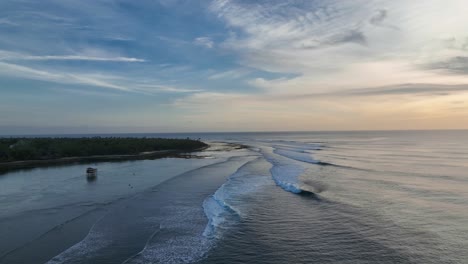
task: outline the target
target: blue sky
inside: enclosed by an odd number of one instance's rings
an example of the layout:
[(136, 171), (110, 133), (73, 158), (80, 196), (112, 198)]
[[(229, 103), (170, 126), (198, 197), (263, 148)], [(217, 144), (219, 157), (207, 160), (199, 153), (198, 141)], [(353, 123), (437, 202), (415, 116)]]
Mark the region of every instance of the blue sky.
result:
[(462, 0), (394, 1), (231, 1), (227, 0), (197, 1), (162, 0), (156, 1), (135, 1), (5, 0), (0, 2), (0, 134), (128, 132), (247, 131), (397, 129), (468, 128), (468, 31), (467, 2)]

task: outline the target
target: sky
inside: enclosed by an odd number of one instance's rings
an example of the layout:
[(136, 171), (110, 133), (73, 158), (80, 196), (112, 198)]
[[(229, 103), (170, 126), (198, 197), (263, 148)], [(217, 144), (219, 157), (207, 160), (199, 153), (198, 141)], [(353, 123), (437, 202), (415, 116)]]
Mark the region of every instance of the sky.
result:
[(447, 129), (468, 129), (468, 2), (464, 0), (355, 0), (351, 1), (333, 0), (276, 1), (224, 0), (138, 0), (113, 1), (107, 0), (1, 0), (0, 5), (0, 134), (168, 132), (362, 130)]

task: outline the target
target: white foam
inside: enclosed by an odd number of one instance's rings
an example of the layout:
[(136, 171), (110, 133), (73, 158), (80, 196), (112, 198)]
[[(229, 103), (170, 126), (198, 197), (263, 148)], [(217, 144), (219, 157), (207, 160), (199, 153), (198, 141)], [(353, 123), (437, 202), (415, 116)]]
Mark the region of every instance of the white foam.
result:
[(159, 227), (148, 239), (144, 247), (140, 252), (126, 260), (124, 264), (135, 263), (139, 264), (143, 263), (147, 264), (152, 263), (192, 263), (197, 261), (203, 257), (213, 245), (212, 239), (202, 235), (204, 225), (203, 220), (205, 215), (200, 211), (200, 207), (196, 205), (186, 205), (182, 204), (174, 205), (174, 204), (167, 208), (164, 208), (165, 214), (154, 218), (150, 217), (146, 219), (150, 222), (160, 222)]
[(47, 262), (47, 264), (54, 264), (69, 263), (76, 262), (77, 259), (84, 259), (88, 257), (92, 256), (102, 248), (107, 246), (112, 242), (108, 239), (106, 239), (104, 235), (98, 232), (90, 232), (83, 240), (68, 249), (60, 254), (56, 256)]
[(277, 185), (283, 188), (284, 190), (295, 193), (299, 193), (302, 191), (299, 185), (299, 177), (304, 171), (304, 169), (298, 166), (290, 165), (274, 165), (271, 170), (272, 177)]
[(212, 242), (204, 237), (202, 236), (181, 235), (172, 237), (166, 240), (162, 243), (148, 244), (141, 252), (123, 262), (126, 264), (134, 263), (133, 264), (168, 263), (193, 263), (200, 260), (212, 246)]
[(263, 147), (261, 152), (267, 161), (270, 162), (273, 166), (270, 170), (271, 175), (276, 184), (285, 190), (294, 193), (299, 193), (303, 191), (300, 187), (299, 178), (302, 173), (304, 173), (305, 169), (304, 165), (300, 162), (290, 158), (285, 157), (276, 153), (271, 147)]
[(223, 214), (227, 212), (225, 212), (225, 208), (216, 201), (213, 196), (209, 196), (211, 197), (206, 198), (203, 203), (203, 208), (206, 215), (208, 219), (208, 223), (203, 233), (203, 236), (207, 237), (211, 237), (215, 236), (216, 232), (216, 228), (225, 221)]
[[(245, 187), (244, 177), (251, 179), (256, 179), (251, 174), (250, 162), (247, 162), (234, 173), (228, 179), (214, 194), (206, 198), (203, 202), (203, 210), (204, 214), (195, 212), (201, 207), (195, 207), (179, 205), (175, 207), (173, 205), (168, 212), (160, 222), (160, 232), (157, 233), (154, 238), (149, 239), (145, 247), (142, 251), (128, 259), (125, 263), (192, 263), (201, 259), (212, 247), (217, 239), (221, 237), (223, 233), (221, 231), (228, 227), (242, 210), (236, 202), (236, 198), (243, 195), (248, 188)], [(186, 221), (188, 216), (195, 217), (193, 221)], [(204, 216), (209, 222), (204, 226)], [(177, 235), (166, 237), (174, 231)], [(263, 175), (263, 178), (269, 179), (267, 175)]]
[(268, 168), (263, 168), (259, 161), (263, 160), (264, 164), (268, 164), (261, 158), (249, 162), (242, 166), (233, 174), (227, 180), (215, 193), (204, 201), (203, 206), (206, 215), (209, 221), (204, 233), (205, 236), (215, 236), (219, 235), (217, 231), (219, 227), (227, 221), (227, 218), (231, 218), (232, 216), (241, 217), (241, 218), (245, 216), (249, 205), (239, 200), (249, 194), (257, 191), (262, 187), (269, 183)]

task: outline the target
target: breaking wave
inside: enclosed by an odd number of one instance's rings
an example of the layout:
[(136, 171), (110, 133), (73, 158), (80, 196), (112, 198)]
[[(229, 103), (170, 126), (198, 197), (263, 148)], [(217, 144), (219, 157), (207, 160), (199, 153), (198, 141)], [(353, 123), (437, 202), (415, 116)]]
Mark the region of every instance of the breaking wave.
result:
[(305, 192), (311, 192), (311, 190), (318, 190), (322, 191), (327, 188), (309, 188), (312, 186), (305, 185), (300, 178), (308, 169), (310, 165), (329, 165), (313, 158), (312, 154), (316, 151), (320, 150), (323, 146), (318, 144), (304, 144), (300, 145), (294, 144), (290, 145), (282, 144), (277, 144), (270, 147), (263, 147), (260, 151), (267, 161), (273, 165), (270, 171), (272, 177), (276, 184), (285, 190), (297, 194)]
[(219, 227), (228, 228), (230, 224), (226, 225), (229, 220), (236, 220), (232, 218), (243, 218), (247, 213), (248, 209), (248, 205), (240, 200), (244, 198), (249, 194), (257, 191), (263, 186), (267, 185), (269, 181), (268, 166), (264, 166), (267, 162), (261, 157), (260, 157), (243, 165), (233, 174), (229, 176), (227, 181), (212, 195), (204, 200), (203, 204), (204, 212), (208, 219), (208, 223), (203, 234), (204, 236), (211, 237), (219, 237)]

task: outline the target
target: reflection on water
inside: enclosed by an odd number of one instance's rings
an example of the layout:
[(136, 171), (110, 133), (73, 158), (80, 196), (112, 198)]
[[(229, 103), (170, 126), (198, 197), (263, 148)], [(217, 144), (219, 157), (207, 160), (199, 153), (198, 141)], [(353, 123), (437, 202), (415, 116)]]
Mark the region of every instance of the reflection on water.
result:
[[(0, 263), (29, 263), (44, 262), (56, 256), (50, 263), (178, 263), (183, 262), (222, 263), (465, 263), (468, 258), (468, 179), (468, 131), (382, 131), (375, 132), (251, 133), (180, 135), (248, 145), (248, 148), (229, 144), (214, 144), (210, 150), (174, 158), (113, 163), (81, 164), (10, 172), (0, 176), (0, 237), (9, 237), (8, 241), (0, 238)], [(95, 181), (87, 181), (84, 173), (87, 166), (98, 167), (99, 175)]]
[(92, 183), (96, 181), (97, 180), (97, 176), (90, 176), (92, 177), (88, 176), (87, 175), (86, 179), (88, 183)]
[[(169, 158), (150, 160), (137, 160), (118, 162), (79, 163), (73, 164), (17, 170), (0, 175), (0, 237), (9, 239), (0, 239), (0, 263), (38, 263), (39, 258), (45, 261), (83, 238), (93, 224), (114, 206), (135, 195), (151, 188), (173, 177), (194, 169), (226, 160), (229, 156), (226, 152), (218, 153), (212, 158), (198, 158), (211, 156), (212, 151), (208, 150), (202, 153), (196, 153), (180, 158)], [(88, 178), (85, 171), (89, 167), (99, 168), (97, 177)], [(46, 237), (50, 242), (50, 249), (44, 249), (40, 243)], [(58, 231), (60, 227), (67, 227), (67, 239), (63, 238)], [(36, 258), (26, 255), (33, 254)]]

